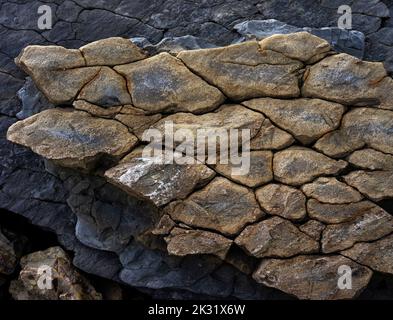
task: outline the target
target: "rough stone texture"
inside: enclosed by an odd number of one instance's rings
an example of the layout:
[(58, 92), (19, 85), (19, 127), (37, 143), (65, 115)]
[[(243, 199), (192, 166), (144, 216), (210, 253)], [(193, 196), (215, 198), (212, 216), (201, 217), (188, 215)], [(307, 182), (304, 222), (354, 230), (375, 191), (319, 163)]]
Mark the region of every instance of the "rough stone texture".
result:
[(393, 265), (392, 267), (393, 252), (392, 241), (393, 235), (390, 235), (381, 239), (371, 243), (360, 243), (356, 244), (351, 248), (347, 250), (341, 252), (341, 254), (361, 264), (369, 267), (374, 270), (379, 272), (393, 274)]
[(72, 167), (87, 168), (96, 161), (103, 155), (117, 158), (122, 156), (129, 151), (135, 145), (137, 141), (136, 137), (129, 133), (126, 127), (114, 121), (94, 118), (87, 113), (61, 109), (51, 109), (42, 112), (27, 119), (19, 122), (10, 127), (7, 134), (7, 139), (16, 143), (29, 147), (38, 154), (48, 159), (53, 160), (62, 165)]
[(243, 175), (241, 171), (239, 175), (236, 171), (232, 171), (236, 167), (240, 169), (241, 165), (232, 164), (229, 159), (229, 164), (223, 164), (219, 163), (214, 166), (215, 170), (222, 175), (234, 181), (249, 187), (253, 188), (269, 182), (273, 179), (272, 163), (273, 155), (271, 151), (252, 151), (243, 156), (250, 157), (250, 165), (249, 172)]
[(269, 50), (262, 50), (257, 41), (251, 41), (222, 48), (193, 50), (180, 52), (178, 56), (185, 64), (188, 67), (207, 81), (217, 87), (228, 97), (236, 101), (245, 100), (251, 98), (267, 96), (282, 97), (297, 97), (300, 93), (296, 72), (302, 68), (302, 63), (287, 57), (285, 55)]
[(358, 167), (363, 169), (376, 170), (393, 170), (393, 155), (389, 155), (372, 149), (362, 149), (364, 150), (359, 150), (352, 153), (348, 158), (348, 162)]
[[(101, 294), (96, 292), (89, 282), (72, 266), (71, 262), (65, 252), (59, 247), (53, 247), (43, 251), (35, 252), (26, 256), (21, 259), (21, 265), (22, 269), (17, 280), (12, 281), (10, 288), (10, 292), (15, 300), (102, 300)], [(39, 287), (40, 279), (43, 275), (47, 277), (48, 284), (50, 284), (50, 288), (43, 289)]]
[(347, 166), (346, 162), (342, 160), (337, 161), (329, 158), (311, 149), (300, 147), (293, 147), (279, 152), (274, 155), (273, 166), (274, 175), (275, 179), (286, 184), (295, 185), (295, 186), (303, 184), (310, 181), (319, 176), (326, 175), (332, 175), (337, 174)]
[(243, 229), (246, 224), (254, 222), (264, 216), (257, 202), (253, 193), (248, 189), (233, 183), (222, 177), (216, 178), (203, 189), (194, 193), (184, 201), (174, 202), (168, 206), (167, 211), (173, 220), (182, 222), (188, 225), (205, 229), (215, 230), (227, 235), (236, 235)]
[(114, 67), (115, 70), (127, 78), (127, 83), (132, 99), (133, 103), (136, 107), (152, 113), (176, 111), (186, 111), (196, 113), (200, 113), (212, 110), (224, 101), (224, 97), (220, 91), (208, 84), (196, 75), (189, 71), (179, 60), (167, 53), (162, 53), (153, 57), (135, 63)]
[[(133, 195), (152, 202), (157, 206), (162, 206), (174, 200), (180, 200), (186, 198), (195, 188), (203, 186), (211, 180), (215, 175), (214, 171), (203, 164), (199, 163), (191, 164), (187, 165), (174, 163), (170, 164), (165, 164), (165, 155), (161, 158), (149, 158), (138, 152), (137, 154), (132, 154), (123, 159), (119, 165), (110, 169), (105, 173), (105, 177), (112, 183)], [(174, 154), (175, 157), (182, 157), (182, 154)]]
[(328, 224), (337, 224), (350, 221), (378, 207), (370, 201), (363, 201), (355, 203), (343, 204), (331, 204), (321, 203), (314, 199), (310, 199), (307, 203), (307, 207), (308, 215), (312, 218)]
[(256, 191), (256, 196), (259, 203), (264, 211), (271, 215), (277, 215), (287, 219), (294, 220), (301, 220), (307, 215), (306, 208), (306, 198), (304, 194), (299, 190), (285, 185), (277, 184), (270, 184), (261, 188)]
[(312, 183), (308, 184), (302, 186), (302, 190), (306, 195), (307, 197), (312, 198), (324, 203), (338, 204), (358, 202), (363, 198), (361, 194), (357, 191), (351, 187), (346, 184), (339, 181), (335, 178), (319, 178)]
[(261, 127), (259, 131), (255, 137), (250, 141), (250, 146), (251, 150), (262, 150), (266, 149), (277, 150), (282, 149), (291, 145), (295, 140), (290, 134), (285, 131), (280, 129), (272, 124), (270, 120), (266, 118), (263, 122)]
[(362, 193), (371, 199), (377, 201), (384, 199), (393, 198), (393, 171), (374, 171), (370, 172), (362, 171), (354, 171), (344, 177), (344, 180), (350, 185), (356, 188)]
[[(367, 285), (371, 279), (372, 271), (366, 267), (360, 265), (349, 259), (342, 256), (337, 255), (335, 256), (300, 256), (289, 259), (267, 259), (263, 261), (255, 272), (253, 276), (255, 280), (265, 285), (276, 288), (285, 292), (296, 296), (301, 299), (320, 300), (329, 300), (350, 299), (355, 297), (360, 294)], [(352, 273), (352, 289), (340, 290), (337, 284), (339, 276), (337, 270), (342, 265), (350, 266)]]
[[(252, 299), (278, 297), (275, 293), (250, 281), (246, 276), (238, 274), (227, 266), (218, 267), (210, 261), (193, 258), (182, 262), (170, 259), (164, 254), (137, 246), (133, 240), (128, 247), (121, 263), (117, 257), (121, 254), (94, 249), (83, 245), (73, 235), (76, 219), (64, 199), (68, 197), (63, 190), (72, 187), (78, 180), (75, 173), (69, 175), (67, 179), (61, 179), (45, 171), (42, 160), (30, 151), (5, 141), (5, 133), (8, 127), (17, 120), (13, 118), (20, 110), (21, 105), (15, 95), (24, 82), (24, 74), (13, 65), (12, 59), (28, 44), (56, 44), (76, 49), (87, 42), (110, 36), (145, 36), (155, 44), (164, 36), (192, 34), (222, 45), (228, 44), (239, 35), (231, 30), (231, 26), (246, 19), (261, 19), (278, 17), (284, 21), (299, 26), (305, 25), (319, 27), (330, 25), (335, 26), (337, 22), (337, 5), (327, 1), (320, 2), (300, 0), (282, 3), (275, 1), (266, 1), (253, 6), (246, 1), (221, 4), (212, 2), (203, 7), (198, 7), (189, 2), (178, 1), (161, 4), (135, 1), (116, 5), (110, 2), (102, 3), (80, 0), (75, 3), (70, 1), (59, 4), (48, 2), (56, 11), (53, 30), (45, 31), (36, 29), (37, 2), (12, 3), (2, 4), (0, 18), (1, 22), (0, 33), (4, 40), (0, 60), (2, 92), (0, 126), (1, 131), (0, 152), (1, 160), (0, 199), (1, 206), (30, 218), (32, 222), (56, 232), (62, 244), (76, 253), (74, 263), (83, 270), (106, 277), (118, 279), (131, 285), (146, 288), (156, 288), (157, 296), (165, 287), (165, 297), (189, 297), (194, 294), (208, 296), (253, 298)], [(354, 26), (367, 34), (368, 46), (366, 52), (367, 59), (383, 60), (391, 54), (388, 33), (392, 25), (385, 17), (382, 9), (374, 10), (365, 3), (354, 17)], [(105, 197), (99, 187), (94, 188), (93, 203), (101, 202), (102, 214), (95, 213), (105, 223), (105, 212), (110, 213), (112, 218), (118, 218), (124, 204), (118, 205), (119, 198), (113, 196), (120, 191), (104, 186), (102, 190), (109, 188)], [(136, 209), (140, 204), (130, 200), (130, 206), (123, 208), (138, 222), (143, 212)], [(27, 108), (34, 104), (24, 103), (23, 110), (27, 117), (42, 110), (47, 106), (42, 105), (33, 110)], [(380, 32), (371, 33), (380, 27), (383, 18), (385, 29)], [(104, 235), (107, 229), (103, 223), (100, 235)], [(86, 192), (77, 187), (74, 195)], [(72, 208), (80, 215), (82, 206)], [(97, 236), (96, 244), (107, 238)], [(92, 219), (89, 223), (90, 228), (97, 227)], [(87, 239), (87, 234), (79, 235), (80, 239)], [(387, 59), (384, 64), (388, 67), (391, 62)], [(110, 233), (115, 236), (119, 228)], [(89, 200), (93, 191), (89, 188)], [(166, 275), (165, 270), (173, 271)], [(160, 30), (154, 27), (166, 28)], [(282, 6), (288, 9), (283, 11)]]
[(323, 232), (321, 241), (322, 245), (322, 251), (325, 253), (330, 253), (346, 249), (352, 247), (355, 243), (359, 242), (374, 241), (392, 232), (393, 230), (393, 217), (385, 211), (378, 207), (374, 207), (363, 214), (355, 218), (354, 220), (337, 224), (328, 225)]
[(308, 235), (312, 238), (317, 241), (320, 241), (322, 232), (325, 228), (326, 226), (322, 223), (316, 220), (309, 220), (304, 224), (299, 227), (300, 231)]
[(393, 80), (388, 75), (382, 63), (365, 62), (346, 54), (338, 54), (323, 60), (310, 68), (305, 77), (305, 81), (302, 90), (303, 96), (329, 100), (348, 105), (362, 106), (367, 105), (376, 105), (381, 108), (388, 109), (393, 109)]
[(326, 133), (336, 129), (339, 125), (344, 111), (344, 107), (335, 103), (331, 103), (317, 99), (306, 99), (284, 100), (264, 98), (262, 99), (255, 99), (244, 103), (246, 106), (262, 113), (270, 119), (277, 125), (290, 133), (303, 144), (308, 144), (319, 138)]
[(17, 263), (17, 259), (13, 244), (12, 244), (10, 240), (6, 238), (6, 236), (2, 233), (0, 228), (0, 277), (6, 275), (13, 273)]
[(366, 145), (372, 148), (385, 153), (389, 153), (393, 154), (393, 142), (391, 138), (391, 132), (393, 129), (393, 112), (386, 110), (380, 110), (373, 108), (356, 108), (344, 115), (340, 129), (331, 133), (327, 134), (317, 141), (315, 145), (316, 149), (332, 157), (341, 157), (361, 148)]
[(235, 239), (235, 243), (246, 250), (247, 253), (258, 258), (273, 257), (280, 257), (285, 258), (301, 254), (308, 254), (318, 252), (319, 248), (318, 242), (299, 230), (295, 225), (288, 221), (279, 217), (273, 217), (251, 226), (246, 227), (242, 233)]
[(212, 254), (217, 256), (223, 260), (232, 244), (232, 241), (218, 234), (210, 232), (198, 230), (186, 230), (175, 227), (165, 239), (168, 245), (167, 248), (169, 254), (181, 256), (196, 254)]

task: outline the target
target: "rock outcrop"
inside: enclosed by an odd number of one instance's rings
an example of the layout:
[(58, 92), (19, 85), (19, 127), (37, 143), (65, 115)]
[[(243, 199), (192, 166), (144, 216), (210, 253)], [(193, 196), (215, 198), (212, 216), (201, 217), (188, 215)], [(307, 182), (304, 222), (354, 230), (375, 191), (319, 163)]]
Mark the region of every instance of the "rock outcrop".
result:
[[(335, 54), (327, 41), (305, 32), (273, 36), (223, 47), (181, 51), (150, 56), (125, 39), (113, 38), (86, 45), (77, 50), (55, 46), (29, 46), (23, 50), (16, 61), (32, 78), (37, 86), (55, 106), (11, 125), (6, 136), (12, 142), (27, 147), (46, 160), (46, 171), (64, 181), (70, 193), (63, 199), (76, 215), (75, 234), (86, 250), (95, 250), (97, 261), (104, 252), (113, 256), (113, 270), (103, 267), (105, 276), (139, 287), (146, 287), (146, 278), (154, 289), (187, 287), (188, 291), (203, 294), (217, 288), (216, 296), (225, 296), (213, 273), (224, 274), (227, 267), (233, 276), (249, 282), (250, 268), (257, 282), (304, 299), (347, 299), (356, 297), (367, 286), (373, 271), (387, 270), (388, 257), (383, 257), (375, 251), (389, 246), (393, 227), (393, 218), (374, 201), (393, 198), (392, 174), (393, 84), (382, 64), (365, 62), (345, 54)], [(341, 290), (337, 285), (338, 269), (343, 265), (351, 266), (354, 276), (352, 289)], [(253, 266), (243, 267), (246, 260), (262, 259), (257, 271)], [(22, 276), (14, 286), (15, 297), (20, 286), (29, 286)], [(227, 293), (241, 289), (234, 285), (229, 288), (225, 282)], [(245, 167), (246, 171), (239, 174), (238, 167)], [(90, 289), (87, 297), (96, 298)], [(39, 199), (46, 198), (38, 194), (31, 197)], [(62, 298), (56, 291), (52, 297)], [(197, 139), (202, 130), (204, 139)], [(72, 287), (70, 296), (77, 295)], [(235, 143), (235, 150), (228, 150)]]

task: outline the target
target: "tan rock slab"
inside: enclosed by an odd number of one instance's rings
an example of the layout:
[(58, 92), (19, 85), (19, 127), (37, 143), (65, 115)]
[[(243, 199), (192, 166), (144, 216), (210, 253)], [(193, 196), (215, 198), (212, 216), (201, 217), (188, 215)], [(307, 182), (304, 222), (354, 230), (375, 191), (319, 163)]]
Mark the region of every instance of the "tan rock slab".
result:
[[(331, 256), (300, 256), (288, 259), (269, 259), (263, 260), (259, 267), (252, 276), (258, 282), (267, 286), (275, 288), (287, 293), (295, 296), (300, 299), (315, 300), (339, 300), (356, 298), (368, 284), (372, 276), (372, 271), (368, 268), (361, 265), (345, 257), (338, 255)], [(338, 272), (339, 267), (344, 265), (350, 267), (352, 271), (352, 289), (347, 289), (343, 290), (338, 287), (338, 282), (340, 275)]]
[(272, 257), (280, 257), (285, 258), (301, 254), (317, 253), (319, 249), (319, 243), (306, 234), (300, 231), (297, 227), (287, 220), (277, 217), (272, 217), (256, 224), (246, 227), (239, 236), (235, 239), (235, 243), (242, 248), (249, 254), (257, 258)]
[(278, 184), (269, 184), (260, 188), (256, 192), (256, 196), (259, 203), (264, 211), (271, 215), (277, 215), (287, 219), (294, 220), (301, 220), (307, 215), (306, 208), (306, 198), (304, 194), (299, 190), (295, 188), (284, 185)]
[(252, 41), (220, 48), (182, 51), (178, 54), (178, 58), (182, 60), (187, 67), (210, 83), (218, 88), (229, 98), (238, 101), (259, 97), (264, 97), (268, 96), (277, 97), (296, 97), (300, 95), (300, 90), (298, 84), (298, 72), (303, 66), (301, 62), (291, 59), (280, 53), (269, 50), (261, 50), (257, 41)]
[(216, 108), (223, 102), (225, 98), (221, 92), (216, 88), (212, 86), (190, 71), (181, 61), (167, 53), (161, 53), (153, 57), (129, 64), (114, 67), (115, 70), (127, 78), (128, 88), (132, 98), (133, 105), (138, 108), (142, 109), (151, 113), (168, 112), (182, 112), (202, 113), (210, 111)]
[(317, 99), (295, 99), (289, 100), (264, 98), (243, 102), (243, 104), (257, 111), (261, 112), (278, 126), (291, 134), (303, 144), (308, 144), (316, 140), (325, 134), (336, 129), (340, 124), (341, 119), (345, 109), (342, 105)]
[(309, 198), (314, 198), (320, 202), (334, 204), (340, 204), (357, 202), (361, 201), (363, 197), (358, 191), (344, 183), (339, 181), (335, 178), (321, 177), (311, 183), (303, 185), (301, 189)]
[(290, 134), (283, 130), (273, 125), (269, 119), (265, 118), (259, 131), (255, 137), (250, 141), (250, 146), (251, 150), (278, 150), (283, 149), (289, 146), (294, 143), (295, 139)]
[(373, 171), (369, 172), (365, 171), (354, 171), (344, 177), (345, 182), (359, 190), (363, 194), (372, 200), (379, 201), (384, 199), (393, 198), (393, 171)]
[(9, 128), (7, 134), (7, 139), (13, 142), (30, 148), (36, 153), (63, 166), (87, 169), (91, 167), (97, 160), (103, 156), (108, 156), (112, 158), (117, 159), (124, 155), (134, 147), (137, 142), (137, 138), (128, 131), (127, 127), (118, 122), (113, 120), (96, 118), (85, 112), (66, 109), (49, 109), (26, 119), (16, 123)]
[(393, 171), (393, 156), (369, 148), (361, 150), (358, 150), (352, 153), (347, 159), (349, 163), (363, 169), (376, 170), (388, 170)]
[(190, 226), (217, 231), (225, 235), (232, 236), (238, 234), (246, 225), (254, 222), (263, 217), (264, 215), (259, 206), (252, 191), (242, 186), (240, 186), (224, 178), (217, 177), (204, 188), (195, 192), (184, 201), (177, 201), (172, 203), (166, 208), (166, 212), (170, 215), (173, 220), (182, 222)]
[(300, 147), (291, 147), (291, 148), (278, 152), (274, 155), (273, 164), (273, 168), (275, 179), (286, 184), (298, 186), (313, 180), (320, 176), (337, 174), (347, 166), (346, 162), (342, 160), (336, 161), (326, 156), (311, 149)]
[(232, 240), (228, 239), (221, 235), (211, 232), (199, 230), (187, 230), (175, 227), (165, 239), (167, 243), (167, 249), (169, 254), (179, 256), (207, 254), (212, 254), (224, 260), (232, 244)]
[(322, 232), (325, 228), (326, 226), (322, 223), (316, 220), (310, 220), (303, 224), (304, 225), (299, 226), (299, 230), (306, 234), (312, 238), (317, 241), (320, 241)]

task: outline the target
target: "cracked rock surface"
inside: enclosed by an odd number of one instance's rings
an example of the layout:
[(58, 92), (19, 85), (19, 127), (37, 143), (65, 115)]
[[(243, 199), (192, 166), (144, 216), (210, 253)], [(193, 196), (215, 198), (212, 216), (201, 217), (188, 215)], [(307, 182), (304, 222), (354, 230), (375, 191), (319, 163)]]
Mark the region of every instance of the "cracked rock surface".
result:
[[(267, 297), (274, 294), (267, 286), (304, 299), (345, 299), (357, 297), (367, 286), (372, 274), (386, 269), (387, 258), (372, 250), (392, 246), (393, 218), (376, 201), (391, 198), (392, 165), (389, 133), (393, 131), (393, 97), (389, 89), (390, 79), (382, 63), (367, 63), (343, 53), (334, 53), (327, 41), (305, 32), (248, 41), (224, 47), (181, 51), (177, 53), (161, 53), (152, 56), (119, 38), (95, 42), (78, 50), (51, 46), (32, 46), (24, 48), (16, 61), (31, 77), (49, 101), (58, 102), (56, 106), (14, 123), (8, 128), (7, 137), (22, 152), (28, 148), (46, 160), (43, 171), (61, 181), (67, 187), (67, 193), (58, 193), (58, 202), (66, 202), (74, 215), (74, 224), (55, 221), (63, 242), (73, 246), (76, 253), (73, 264), (83, 266), (83, 270), (145, 289), (183, 288), (195, 294), (229, 297)], [(235, 163), (224, 164), (204, 162), (196, 135), (201, 128), (212, 137), (222, 130), (245, 129), (250, 133), (247, 141), (253, 150), (246, 153), (250, 158), (250, 171), (242, 175), (234, 174)], [(184, 130), (192, 137), (188, 140), (162, 141), (167, 151), (175, 150), (175, 162), (165, 161), (155, 162), (144, 153), (143, 134), (147, 128), (165, 137), (169, 121), (175, 130)], [(337, 287), (337, 268), (344, 264), (352, 267), (356, 275), (353, 288), (342, 292)], [(344, 88), (349, 92), (354, 91), (359, 97), (350, 96), (352, 100), (341, 99), (337, 90)], [(32, 196), (39, 201), (55, 190), (54, 186)], [(43, 76), (51, 78), (51, 85), (41, 89)], [(70, 78), (72, 90), (58, 90)], [(95, 264), (103, 255), (106, 262), (100, 269)], [(68, 236), (74, 236), (73, 228), (80, 247)], [(250, 288), (245, 291), (239, 287), (241, 282)], [(151, 151), (156, 152), (163, 146), (154, 145)], [(106, 60), (109, 45), (113, 55)], [(90, 61), (80, 53), (87, 50)], [(249, 257), (259, 265), (247, 263)], [(177, 150), (189, 151), (186, 157)], [(85, 78), (94, 69), (94, 77)], [(335, 76), (321, 77), (322, 72)], [(221, 144), (216, 152), (224, 151)], [(169, 154), (162, 153), (163, 161)], [(93, 255), (95, 259), (83, 260)]]

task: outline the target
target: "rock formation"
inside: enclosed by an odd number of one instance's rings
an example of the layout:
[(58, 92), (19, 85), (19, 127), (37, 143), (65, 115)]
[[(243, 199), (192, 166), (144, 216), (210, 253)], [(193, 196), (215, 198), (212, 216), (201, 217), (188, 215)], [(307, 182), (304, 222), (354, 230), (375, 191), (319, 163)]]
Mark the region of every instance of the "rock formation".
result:
[[(22, 50), (16, 61), (32, 78), (48, 100), (58, 105), (15, 123), (8, 130), (7, 139), (28, 148), (47, 160), (46, 170), (68, 184), (71, 192), (66, 200), (76, 216), (76, 236), (88, 249), (111, 252), (114, 258), (112, 275), (104, 274), (134, 286), (144, 287), (141, 278), (148, 272), (156, 289), (167, 288), (168, 280), (195, 293), (213, 292), (197, 283), (202, 277), (231, 265), (241, 272), (230, 269), (234, 277), (250, 279), (233, 256), (237, 252), (245, 257), (260, 259), (258, 268), (252, 268), (253, 278), (259, 283), (305, 299), (347, 299), (357, 297), (368, 284), (373, 271), (387, 270), (388, 258), (377, 254), (378, 248), (393, 246), (389, 236), (393, 231), (393, 219), (375, 201), (392, 198), (391, 133), (393, 129), (393, 83), (381, 63), (364, 62), (346, 54), (336, 54), (326, 41), (304, 31), (240, 43), (225, 47), (182, 51), (176, 54), (162, 53), (152, 56), (119, 38), (100, 40), (77, 50), (51, 46), (30, 46)], [(249, 129), (250, 171), (244, 175), (233, 174), (233, 164), (214, 164), (201, 161), (195, 132), (204, 128), (212, 137), (220, 130)], [(184, 130), (192, 136), (182, 147), (191, 151), (185, 164), (162, 161), (157, 164), (144, 154), (143, 136), (148, 128), (165, 136), (167, 122), (174, 123), (174, 130)], [(351, 266), (354, 276), (352, 289), (341, 290), (337, 286), (340, 265)], [(154, 270), (171, 265), (171, 271), (161, 276), (154, 275)], [(165, 149), (177, 148), (181, 144), (164, 140)], [(213, 276), (202, 285), (219, 288)], [(184, 265), (195, 269), (191, 277), (182, 270)], [(136, 266), (136, 258), (143, 263)]]

